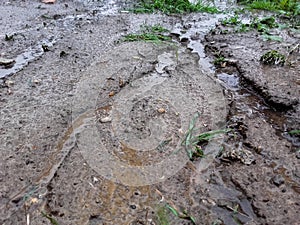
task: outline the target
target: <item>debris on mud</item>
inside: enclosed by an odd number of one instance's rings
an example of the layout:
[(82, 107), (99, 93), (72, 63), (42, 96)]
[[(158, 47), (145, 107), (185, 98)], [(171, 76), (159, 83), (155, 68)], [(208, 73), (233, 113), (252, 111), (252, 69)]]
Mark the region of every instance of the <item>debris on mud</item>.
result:
[(41, 0), (42, 3), (49, 4), (53, 4), (57, 1), (55, 0)]

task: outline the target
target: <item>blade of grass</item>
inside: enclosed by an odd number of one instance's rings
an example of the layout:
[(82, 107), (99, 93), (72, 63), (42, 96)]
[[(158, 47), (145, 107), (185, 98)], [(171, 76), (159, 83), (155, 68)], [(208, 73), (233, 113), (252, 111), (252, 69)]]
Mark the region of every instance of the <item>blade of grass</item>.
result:
[(51, 216), (42, 211), (41, 213), (43, 217), (47, 218), (51, 224), (55, 225), (59, 225), (57, 221)]

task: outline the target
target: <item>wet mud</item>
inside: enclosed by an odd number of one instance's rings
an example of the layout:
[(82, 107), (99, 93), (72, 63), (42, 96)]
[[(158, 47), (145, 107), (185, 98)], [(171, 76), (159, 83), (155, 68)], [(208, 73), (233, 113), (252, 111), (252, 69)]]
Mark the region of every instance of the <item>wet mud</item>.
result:
[[(132, 3), (123, 1), (79, 1), (58, 1), (54, 4), (43, 4), (38, 1), (6, 1), (0, 3), (1, 39), (0, 58), (10, 60), (8, 65), (0, 64), (0, 122), (0, 224), (59, 224), (162, 224), (162, 217), (166, 217), (170, 224), (194, 224), (190, 220), (177, 217), (165, 206), (170, 206), (182, 214), (193, 216), (197, 224), (299, 224), (300, 194), (299, 138), (287, 134), (290, 130), (299, 129), (299, 52), (290, 53), (292, 66), (273, 66), (262, 65), (258, 58), (271, 47), (289, 54), (290, 50), (299, 40), (298, 34), (287, 34), (285, 43), (263, 42), (255, 32), (240, 34), (220, 34), (213, 29), (223, 15), (195, 14), (178, 16), (154, 15), (137, 15), (121, 11)], [(218, 129), (229, 128), (230, 132), (217, 138), (205, 147), (205, 157), (190, 161), (183, 147), (180, 152), (180, 166), (172, 163), (174, 149), (181, 148), (192, 117), (198, 112), (200, 116), (196, 127), (198, 132)], [(155, 44), (142, 42), (122, 43), (118, 40), (124, 35), (138, 31), (142, 24), (154, 25), (158, 23), (169, 29), (174, 42)], [(217, 68), (211, 62), (221, 54), (228, 59), (227, 64)], [(134, 170), (135, 167), (147, 167), (157, 164), (149, 173)], [(93, 144), (95, 140), (101, 145), (100, 152)], [(111, 157), (119, 159), (119, 164), (112, 164)]]

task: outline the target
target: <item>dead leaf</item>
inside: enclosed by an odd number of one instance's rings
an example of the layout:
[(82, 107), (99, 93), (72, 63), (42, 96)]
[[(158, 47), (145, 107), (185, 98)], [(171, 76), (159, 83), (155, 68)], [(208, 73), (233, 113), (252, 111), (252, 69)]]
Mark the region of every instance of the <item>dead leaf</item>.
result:
[(47, 4), (53, 4), (57, 1), (55, 0), (43, 0), (40, 2)]

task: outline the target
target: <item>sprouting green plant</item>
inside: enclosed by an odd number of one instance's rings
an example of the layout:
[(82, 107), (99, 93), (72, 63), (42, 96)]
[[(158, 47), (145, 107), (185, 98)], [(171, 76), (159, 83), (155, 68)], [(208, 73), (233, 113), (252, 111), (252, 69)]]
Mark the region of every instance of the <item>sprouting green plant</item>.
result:
[(204, 156), (204, 152), (200, 145), (201, 144), (205, 143), (211, 140), (217, 136), (221, 134), (223, 134), (228, 132), (231, 130), (227, 129), (215, 130), (202, 133), (197, 135), (195, 129), (196, 122), (201, 114), (197, 113), (196, 113), (190, 122), (189, 127), (187, 131), (184, 139), (181, 144), (183, 145), (189, 157), (192, 161), (193, 158), (203, 157)]
[(243, 4), (246, 4), (248, 8), (253, 9), (265, 10), (278, 12), (281, 13), (293, 15), (299, 15), (300, 13), (300, 2), (296, 0), (246, 0), (241, 2), (243, 2)]
[(240, 20), (238, 15), (233, 16), (228, 18), (226, 18), (221, 21), (221, 24), (225, 26), (228, 25), (237, 25), (241, 23), (241, 20)]
[(189, 0), (141, 0), (141, 2), (132, 10), (136, 13), (152, 13), (158, 11), (160, 11), (167, 14), (174, 13), (184, 13), (199, 12), (218, 13), (220, 12), (216, 7), (211, 5), (207, 3), (206, 4), (202, 3), (203, 2), (199, 0), (196, 4), (191, 3)]
[(264, 42), (265, 41), (273, 41), (282, 42), (283, 41), (282, 37), (274, 35), (263, 34), (262, 37)]
[(164, 35), (158, 34), (142, 33), (144, 34), (131, 34), (124, 36), (124, 38), (123, 40), (128, 42), (139, 41), (151, 41), (156, 42), (165, 41), (169, 41), (172, 39), (169, 37)]
[(172, 214), (179, 218), (191, 221), (192, 223), (192, 224), (196, 225), (196, 219), (192, 216), (186, 211), (185, 210), (181, 212), (179, 212), (176, 208), (171, 206), (168, 204), (167, 203), (166, 208), (168, 208), (171, 212)]
[(292, 130), (288, 132), (290, 135), (299, 135), (300, 134), (300, 130)]
[(220, 219), (216, 219), (212, 224), (213, 225), (219, 225), (223, 224), (221, 220)]
[(222, 56), (219, 56), (213, 61), (214, 65), (221, 65), (223, 63), (227, 61), (226, 58)]
[(222, 134), (226, 133), (230, 131), (229, 129), (224, 129), (220, 130), (214, 130), (206, 132), (203, 133), (197, 136), (198, 142), (206, 142), (211, 140), (217, 136), (221, 134)]
[(156, 24), (158, 25), (151, 26), (145, 25), (141, 26), (141, 28), (140, 33), (131, 34), (125, 35), (122, 39), (122, 41), (132, 42), (135, 41), (148, 41), (157, 42), (166, 41), (170, 41), (172, 40), (170, 36), (166, 35), (167, 31), (168, 32), (170, 31), (160, 25)]
[(169, 219), (168, 215), (167, 208), (163, 206), (159, 206), (156, 211), (157, 218), (158, 222), (159, 225), (169, 225), (170, 223), (169, 224)]
[(163, 27), (159, 24), (158, 24), (151, 26), (147, 25), (143, 25), (142, 24), (141, 29), (143, 32), (156, 33), (165, 33), (170, 32), (169, 30)]
[(260, 61), (261, 61), (265, 64), (274, 65), (284, 65), (285, 61), (286, 61), (286, 57), (282, 54), (275, 50), (272, 50), (267, 52), (261, 56)]
[(47, 218), (52, 225), (59, 225), (57, 221), (50, 215), (49, 215), (46, 213), (42, 211), (41, 213), (43, 217)]
[[(243, 23), (241, 19), (240, 19), (238, 15), (235, 15), (235, 16), (222, 20), (221, 23), (224, 26), (228, 27), (229, 26), (234, 28), (230, 31), (237, 32), (244, 32), (248, 31), (252, 29), (256, 30), (262, 34), (263, 35), (269, 34), (270, 33), (270, 29), (281, 27), (282, 28), (283, 26), (278, 23), (277, 22), (274, 16), (270, 16), (261, 18), (256, 17), (251, 20), (250, 23)], [(224, 31), (228, 32), (228, 30), (222, 30), (222, 34)], [(266, 40), (270, 40), (272, 39), (268, 39)]]

